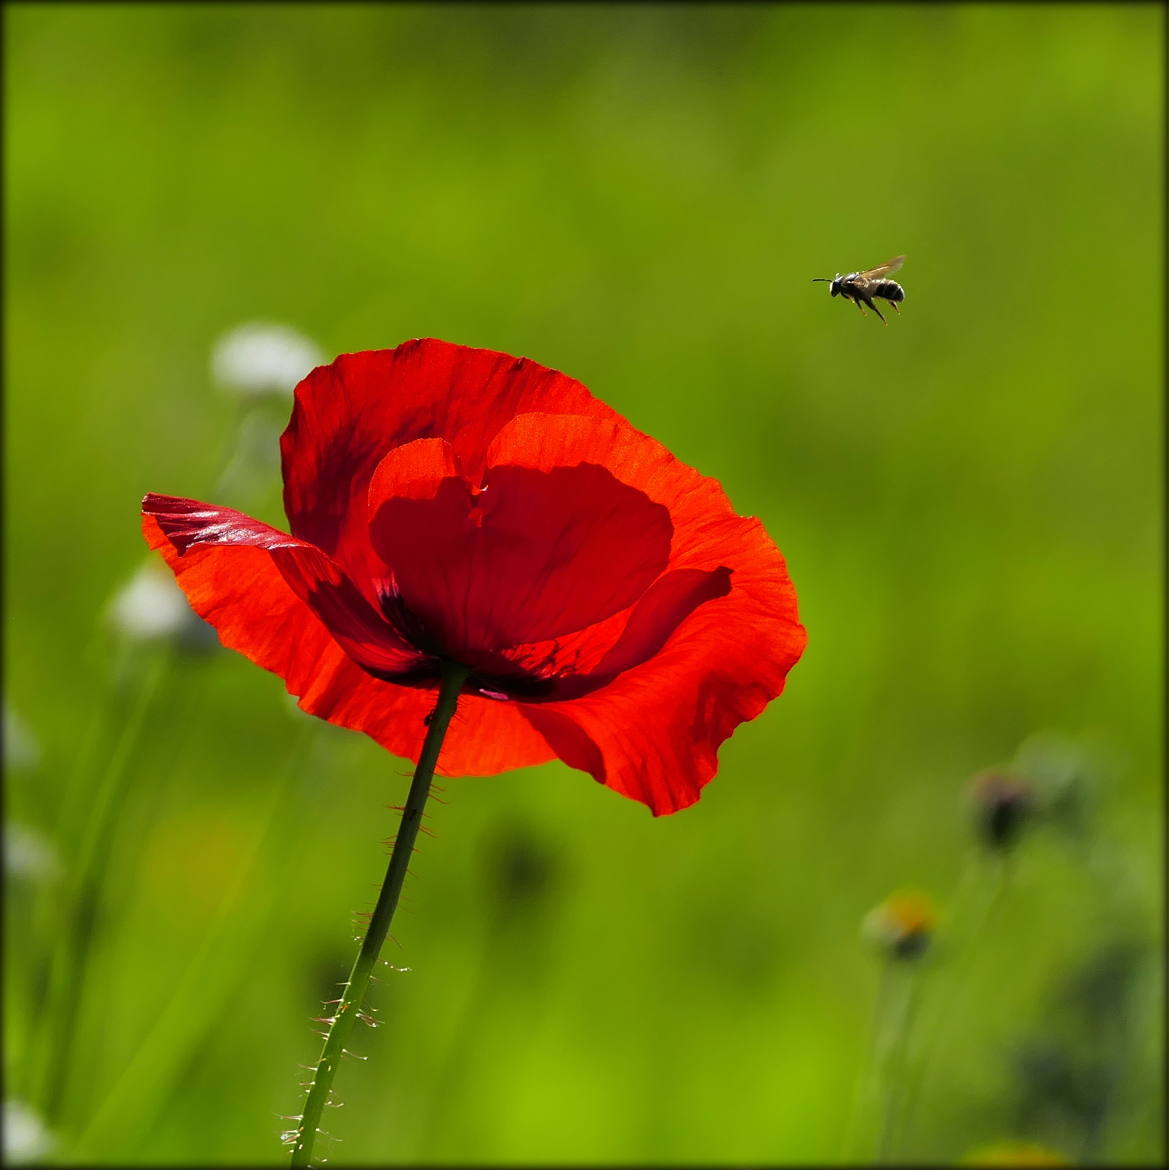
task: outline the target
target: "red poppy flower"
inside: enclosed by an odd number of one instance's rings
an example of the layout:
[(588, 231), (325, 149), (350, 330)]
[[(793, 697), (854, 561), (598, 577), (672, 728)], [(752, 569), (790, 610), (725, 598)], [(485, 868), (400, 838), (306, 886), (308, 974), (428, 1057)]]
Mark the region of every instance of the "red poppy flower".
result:
[(223, 643), (283, 678), (304, 711), (368, 735), (397, 755), (417, 760), (444, 658), (471, 668), (439, 761), (443, 775), (485, 775), (558, 758), (660, 815), (691, 805), (716, 770), (718, 745), (777, 696), (806, 642), (783, 559), (758, 520), (736, 516), (720, 485), (683, 464), (569, 377), (523, 358), (431, 340), (408, 341), (394, 349), (343, 355), (303, 379), (282, 441), (284, 498), (291, 536), (231, 509), (151, 493), (143, 499), (144, 535), (164, 556), (196, 612), (216, 628)]

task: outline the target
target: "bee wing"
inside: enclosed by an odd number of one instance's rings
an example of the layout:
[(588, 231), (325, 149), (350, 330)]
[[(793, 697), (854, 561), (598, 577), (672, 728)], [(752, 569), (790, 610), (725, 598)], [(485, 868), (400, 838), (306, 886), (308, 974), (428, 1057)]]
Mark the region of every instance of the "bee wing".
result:
[(889, 274), (898, 270), (906, 259), (905, 255), (900, 255), (883, 264), (862, 272), (858, 274), (861, 279), (875, 279)]

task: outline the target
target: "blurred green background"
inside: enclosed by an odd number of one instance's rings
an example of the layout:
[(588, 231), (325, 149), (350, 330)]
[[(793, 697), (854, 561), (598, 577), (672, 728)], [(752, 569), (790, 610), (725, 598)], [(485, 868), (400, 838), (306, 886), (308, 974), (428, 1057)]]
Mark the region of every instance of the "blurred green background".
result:
[[(213, 500), (283, 525), (275, 444), (289, 400), (234, 397), (210, 364), (224, 333), (249, 320), (285, 323), (331, 356), (426, 335), (526, 355), (571, 374), (759, 515), (786, 555), (811, 640), (784, 696), (722, 748), (720, 773), (696, 807), (660, 820), (562, 765), (444, 783), (394, 927), (393, 965), (371, 996), (386, 1026), (356, 1037), (321, 1152), (340, 1163), (827, 1163), (872, 1160), (883, 1118), (897, 1113), (887, 1157), (953, 1163), (990, 1144), (1026, 1140), (1084, 1162), (1148, 1163), (1162, 1152), (1161, 832), (1164, 8), (1154, 5), (10, 5), (5, 6), (5, 357), (6, 1135), (11, 1159), (101, 1164), (282, 1164), (279, 1136), (320, 1043), (310, 1023), (352, 962), (356, 914), (371, 908), (408, 769), (369, 740), (300, 715), (276, 679), (197, 635), (147, 637), (123, 592), (145, 561), (137, 504), (147, 490)], [(1043, 812), (1004, 862), (978, 846), (966, 783), (990, 766), (1024, 773)], [(920, 963), (887, 964), (860, 928), (871, 907), (908, 885), (940, 905), (936, 936)], [(903, 253), (906, 306), (887, 328), (809, 282)], [(901, 1035), (893, 1005), (912, 990), (917, 1011)]]

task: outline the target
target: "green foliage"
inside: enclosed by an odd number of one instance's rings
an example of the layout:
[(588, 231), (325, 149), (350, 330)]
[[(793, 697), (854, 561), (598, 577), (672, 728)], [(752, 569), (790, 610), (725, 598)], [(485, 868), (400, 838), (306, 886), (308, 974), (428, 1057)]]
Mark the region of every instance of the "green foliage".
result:
[[(211, 345), (241, 320), (287, 321), (331, 355), (426, 335), (523, 354), (566, 371), (725, 487), (741, 512), (760, 516), (787, 556), (811, 641), (783, 697), (723, 748), (721, 772), (697, 807), (660, 821), (559, 764), (489, 779), (449, 780), (407, 884), (383, 981), (371, 998), (385, 1025), (352, 1045), (370, 1060), (341, 1068), (331, 1160), (355, 1164), (835, 1162), (865, 1062), (880, 964), (859, 936), (863, 915), (897, 886), (919, 886), (942, 903), (942, 920), (922, 970), (918, 1029), (945, 1028), (900, 1122), (901, 1155), (942, 1163), (1005, 1140), (1038, 1140), (1075, 1158), (1151, 1162), (1162, 1148), (1157, 1053), (1163, 1005), (1147, 971), (1159, 937), (1163, 8), (1151, 5), (10, 5), (6, 6), (6, 699), (35, 748), (9, 759), (8, 823), (54, 849), (61, 873), (9, 873), (5, 1091), (52, 1113), (58, 1158), (95, 1164), (280, 1164), (279, 1115), (299, 1112), (299, 1068), (319, 1052), (309, 1022), (353, 960), (353, 915), (371, 908), (408, 770), (369, 741), (302, 717), (274, 678), (223, 650), (129, 644), (107, 622), (110, 599), (143, 562), (137, 501), (149, 490), (213, 500), (282, 524), (275, 467), (222, 498), (216, 484), (238, 442), (239, 407), (211, 384)], [(1050, 728), (1095, 784), (1074, 821), (1041, 816), (999, 871), (977, 841), (963, 785)], [(906, 305), (886, 329), (809, 282), (903, 253)]]

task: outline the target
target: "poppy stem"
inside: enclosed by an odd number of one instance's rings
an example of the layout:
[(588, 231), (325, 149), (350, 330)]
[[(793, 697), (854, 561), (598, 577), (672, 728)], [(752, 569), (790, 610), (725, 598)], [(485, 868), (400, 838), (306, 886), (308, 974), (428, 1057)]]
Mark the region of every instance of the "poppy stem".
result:
[(379, 896), (356, 960), (328, 1025), (323, 1051), (316, 1065), (303, 1112), (296, 1128), (288, 1136), (292, 1145), (291, 1167), (309, 1166), (323, 1110), (330, 1096), (333, 1079), (363, 1002), (370, 978), (391, 924), (430, 789), (438, 756), (469, 669), (444, 661), (438, 698), (432, 713)]

